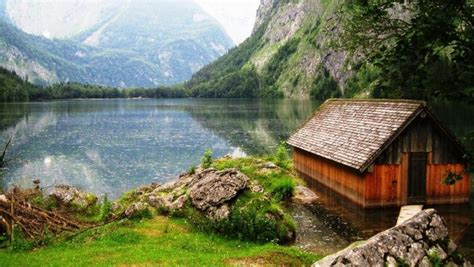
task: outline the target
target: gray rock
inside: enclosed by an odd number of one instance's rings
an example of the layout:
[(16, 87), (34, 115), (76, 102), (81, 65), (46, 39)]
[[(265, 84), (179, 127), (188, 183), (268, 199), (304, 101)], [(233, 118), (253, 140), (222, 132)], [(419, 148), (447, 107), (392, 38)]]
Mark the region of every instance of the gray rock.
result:
[(161, 208), (170, 209), (171, 205), (172, 207), (173, 195), (169, 194), (165, 194), (167, 195), (150, 195), (148, 198), (148, 204), (156, 208)]
[(292, 197), (292, 201), (296, 203), (305, 204), (309, 204), (314, 202), (317, 201), (318, 197), (312, 190), (304, 186), (298, 185), (295, 188), (294, 196)]
[(49, 196), (54, 198), (58, 203), (61, 206), (67, 207), (76, 210), (82, 210), (86, 209), (97, 202), (98, 198), (91, 194), (85, 192), (75, 187), (67, 185), (59, 185), (55, 186)]
[(394, 257), (390, 256), (389, 255), (386, 259), (386, 263), (387, 267), (398, 267), (398, 265), (399, 265), (397, 261)]
[(248, 188), (249, 188), (251, 192), (256, 193), (263, 193), (264, 191), (263, 185), (262, 187), (258, 182), (257, 182), (253, 180), (249, 182)]
[(446, 252), (438, 245), (436, 245), (428, 250), (428, 255), (435, 255), (441, 260), (445, 260), (448, 256)]
[[(420, 212), (410, 219), (399, 225), (378, 234), (374, 236), (361, 245), (345, 249), (338, 253), (336, 257), (327, 256), (322, 262), (317, 262), (312, 266), (386, 266), (384, 265), (394, 266), (398, 265), (397, 259), (402, 260), (410, 266), (431, 266), (430, 256), (435, 255), (441, 260), (442, 264), (456, 266), (451, 255), (456, 252), (455, 245), (451, 244), (448, 239), (448, 230), (442, 218), (432, 209), (428, 209)], [(465, 264), (471, 264), (466, 261)]]
[(229, 169), (221, 171), (211, 170), (206, 170), (201, 173), (202, 178), (190, 187), (189, 194), (193, 205), (199, 210), (204, 211), (210, 207), (216, 207), (222, 205), (223, 203), (232, 199), (242, 190), (246, 187), (249, 181), (248, 177), (235, 169)]
[(227, 204), (223, 204), (222, 206), (218, 207), (212, 207), (208, 208), (206, 212), (206, 216), (215, 220), (221, 220), (226, 218), (229, 216), (230, 212), (229, 208)]
[(259, 167), (263, 169), (279, 169), (279, 167), (275, 164), (271, 162), (268, 162), (261, 164)]

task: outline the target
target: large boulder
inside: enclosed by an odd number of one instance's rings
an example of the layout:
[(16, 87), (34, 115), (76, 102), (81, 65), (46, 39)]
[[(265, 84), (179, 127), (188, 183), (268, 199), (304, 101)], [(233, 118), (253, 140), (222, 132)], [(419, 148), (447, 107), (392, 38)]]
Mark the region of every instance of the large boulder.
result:
[(78, 189), (78, 188), (67, 185), (59, 185), (55, 186), (49, 196), (55, 199), (58, 205), (64, 207), (79, 211), (84, 210), (93, 205), (97, 202), (98, 198), (96, 196)]
[(226, 218), (229, 214), (228, 202), (236, 197), (238, 193), (249, 186), (249, 178), (245, 175), (235, 169), (228, 169), (220, 171), (212, 168), (206, 169), (199, 168), (193, 173), (187, 173), (180, 176), (178, 180), (157, 187), (150, 193), (145, 195), (145, 201), (151, 206), (169, 211), (180, 211), (190, 199), (192, 205), (198, 210), (203, 212), (208, 217), (218, 220)]
[(241, 190), (245, 189), (249, 181), (248, 177), (235, 169), (229, 169), (221, 171), (217, 171), (210, 169), (212, 170), (207, 170), (201, 173), (201, 178), (189, 188), (189, 194), (193, 205), (199, 210), (204, 211), (211, 207), (217, 207), (234, 198)]
[(400, 265), (419, 266), (432, 266), (439, 262), (441, 265), (456, 266), (472, 266), (469, 262), (465, 261), (456, 251), (454, 243), (448, 238), (448, 230), (444, 222), (434, 209), (422, 210), (412, 218), (401, 224), (378, 234), (374, 236), (362, 244), (354, 247), (350, 247), (335, 254), (330, 255), (315, 263), (312, 267), (325, 266), (396, 266)]

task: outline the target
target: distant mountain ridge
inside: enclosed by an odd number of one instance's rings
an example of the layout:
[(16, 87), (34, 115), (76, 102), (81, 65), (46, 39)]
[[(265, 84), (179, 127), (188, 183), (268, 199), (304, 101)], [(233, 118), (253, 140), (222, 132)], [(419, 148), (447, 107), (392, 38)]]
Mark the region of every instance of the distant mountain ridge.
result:
[(102, 0), (94, 2), (81, 0), (59, 1), (0, 0), (0, 66), (13, 70), (19, 75), (36, 83), (44, 84), (70, 81), (118, 87), (153, 87), (178, 83), (188, 79), (195, 72), (227, 51), (234, 44), (219, 24), (192, 1), (148, 0), (121, 1), (109, 0)]

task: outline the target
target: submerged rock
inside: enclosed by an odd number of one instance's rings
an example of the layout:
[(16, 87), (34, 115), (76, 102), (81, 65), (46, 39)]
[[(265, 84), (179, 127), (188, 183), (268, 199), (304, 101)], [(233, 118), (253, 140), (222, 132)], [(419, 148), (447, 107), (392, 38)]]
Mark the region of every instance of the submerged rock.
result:
[(318, 197), (312, 190), (307, 187), (300, 185), (295, 186), (294, 196), (292, 197), (292, 201), (296, 203), (303, 204), (309, 204), (315, 202), (318, 198)]
[(433, 266), (436, 261), (442, 265), (455, 266), (472, 266), (469, 262), (464, 260), (456, 251), (448, 236), (448, 230), (444, 222), (434, 209), (428, 209), (420, 212), (412, 218), (401, 224), (378, 234), (369, 239), (361, 245), (345, 249), (335, 254), (328, 256), (312, 265), (317, 266), (397, 266), (406, 264), (410, 266)]
[(51, 192), (49, 196), (54, 198), (57, 201), (58, 205), (76, 210), (84, 210), (93, 205), (97, 202), (98, 198), (94, 195), (85, 192), (75, 187), (67, 185), (59, 185), (54, 187), (53, 191)]

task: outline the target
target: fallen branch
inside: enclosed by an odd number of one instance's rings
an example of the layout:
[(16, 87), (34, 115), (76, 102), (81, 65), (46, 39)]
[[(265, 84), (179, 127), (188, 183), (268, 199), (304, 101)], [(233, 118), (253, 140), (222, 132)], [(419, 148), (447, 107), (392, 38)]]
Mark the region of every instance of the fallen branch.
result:
[(26, 237), (33, 239), (43, 237), (48, 231), (54, 235), (65, 232), (76, 232), (82, 229), (90, 227), (88, 225), (76, 222), (55, 212), (46, 210), (21, 200), (14, 199), (12, 193), (8, 193), (4, 198), (0, 198), (0, 225), (10, 234), (13, 232), (12, 227), (18, 227), (24, 233)]

